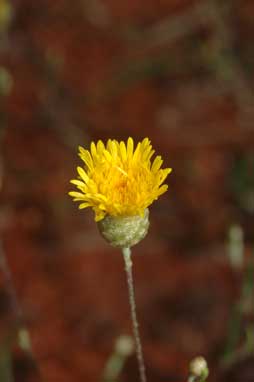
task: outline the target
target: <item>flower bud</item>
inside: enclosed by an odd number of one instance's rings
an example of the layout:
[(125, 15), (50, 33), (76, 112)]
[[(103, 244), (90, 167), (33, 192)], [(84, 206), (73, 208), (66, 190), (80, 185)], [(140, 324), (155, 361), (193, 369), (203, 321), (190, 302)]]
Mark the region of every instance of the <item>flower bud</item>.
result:
[(208, 366), (206, 361), (204, 357), (200, 356), (199, 356), (195, 358), (190, 362), (190, 372), (193, 377), (198, 378), (199, 381), (200, 377), (202, 381), (206, 379), (209, 373)]
[(129, 248), (133, 246), (142, 240), (146, 235), (148, 231), (149, 225), (149, 210), (145, 209), (143, 217), (139, 215), (131, 216), (112, 216), (108, 215), (103, 219), (98, 222), (98, 227), (100, 232), (107, 242), (109, 242), (112, 246), (116, 247), (125, 248)]
[(127, 357), (131, 355), (134, 352), (135, 346), (133, 338), (131, 336), (123, 335), (118, 338), (117, 339), (115, 345), (115, 352), (122, 357)]

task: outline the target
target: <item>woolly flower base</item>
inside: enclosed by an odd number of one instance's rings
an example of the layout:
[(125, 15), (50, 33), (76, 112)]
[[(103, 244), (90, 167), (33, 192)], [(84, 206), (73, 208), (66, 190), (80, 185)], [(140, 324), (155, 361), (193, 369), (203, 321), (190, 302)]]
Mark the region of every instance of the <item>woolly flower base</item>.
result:
[(135, 245), (143, 239), (146, 235), (148, 231), (149, 225), (149, 212), (147, 208), (144, 212), (144, 216), (131, 216), (117, 217), (107, 216), (102, 220), (98, 221), (98, 227), (100, 232), (107, 242), (109, 242), (112, 246), (116, 247), (125, 248), (129, 248)]

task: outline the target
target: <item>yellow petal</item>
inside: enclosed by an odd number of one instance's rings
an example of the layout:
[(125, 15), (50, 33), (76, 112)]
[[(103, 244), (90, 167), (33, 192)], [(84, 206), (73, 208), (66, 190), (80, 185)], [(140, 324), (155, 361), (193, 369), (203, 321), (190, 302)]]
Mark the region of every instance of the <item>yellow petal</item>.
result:
[(122, 160), (125, 162), (127, 158), (127, 155), (125, 143), (122, 141), (120, 143), (120, 151)]
[(97, 151), (96, 146), (94, 142), (91, 142), (90, 148), (91, 154), (94, 160), (97, 156)]
[(83, 209), (91, 206), (91, 204), (87, 202), (83, 202), (85, 203), (81, 203), (78, 208), (81, 209)]
[(77, 167), (77, 171), (81, 178), (85, 183), (88, 183), (89, 179), (88, 175), (87, 174), (83, 168), (79, 167)]
[(115, 141), (110, 141), (109, 144), (109, 151), (114, 161), (117, 158), (118, 154), (118, 149)]
[(79, 180), (73, 179), (75, 180), (71, 180), (70, 183), (71, 183), (78, 186), (83, 187), (85, 186), (85, 183)]
[(168, 188), (168, 185), (164, 185), (166, 184), (163, 185), (158, 189), (157, 196), (159, 196), (166, 192)]
[(111, 162), (112, 161), (112, 157), (109, 151), (107, 150), (106, 149), (103, 153), (103, 154), (108, 162)]
[(133, 161), (137, 161), (139, 159), (140, 155), (140, 142), (139, 142), (134, 152), (133, 157)]
[(90, 152), (87, 150), (86, 150), (80, 146), (79, 147), (79, 151), (80, 151), (79, 155), (82, 160), (83, 160), (87, 167), (90, 171), (93, 169), (93, 162)]
[(73, 191), (67, 193), (69, 194), (69, 195), (76, 198), (80, 198), (84, 199), (85, 197), (85, 195), (79, 192)]
[(100, 140), (97, 142), (97, 151), (98, 155), (102, 155), (102, 154), (105, 149), (104, 143)]
[(152, 165), (151, 170), (154, 173), (156, 173), (160, 168), (163, 162), (163, 159), (162, 161), (161, 156), (157, 156), (154, 161)]
[(141, 151), (144, 151), (145, 148), (150, 145), (150, 141), (146, 136), (146, 139), (145, 137), (141, 143)]
[(132, 159), (133, 153), (134, 143), (132, 138), (130, 137), (129, 136), (127, 143), (127, 157), (128, 159)]

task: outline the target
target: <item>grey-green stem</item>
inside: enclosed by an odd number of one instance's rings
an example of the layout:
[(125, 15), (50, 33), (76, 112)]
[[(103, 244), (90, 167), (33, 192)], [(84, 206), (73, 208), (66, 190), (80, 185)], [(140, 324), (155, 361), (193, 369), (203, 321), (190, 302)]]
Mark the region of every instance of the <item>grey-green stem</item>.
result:
[(127, 279), (128, 288), (129, 296), (129, 300), (131, 312), (131, 316), (133, 329), (133, 333), (135, 342), (137, 359), (138, 363), (140, 378), (140, 382), (145, 382), (147, 381), (144, 361), (142, 348), (138, 325), (137, 315), (136, 310), (136, 304), (135, 300), (134, 287), (132, 271), (132, 267), (131, 252), (130, 248), (123, 248), (122, 251), (125, 263), (125, 267)]

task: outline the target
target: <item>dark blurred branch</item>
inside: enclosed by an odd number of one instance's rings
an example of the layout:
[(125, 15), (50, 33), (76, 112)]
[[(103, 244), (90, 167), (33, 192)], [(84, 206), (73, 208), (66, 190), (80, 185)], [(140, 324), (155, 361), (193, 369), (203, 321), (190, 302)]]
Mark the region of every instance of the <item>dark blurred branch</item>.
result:
[(168, 18), (161, 21), (152, 27), (148, 27), (142, 30), (133, 30), (129, 29), (125, 35), (126, 39), (130, 45), (130, 49), (149, 49), (157, 47), (163, 45), (169, 45), (179, 39), (185, 38), (188, 35), (199, 28), (204, 22), (207, 22), (206, 15), (206, 3), (199, 3), (189, 8), (184, 12), (175, 16), (171, 16)]
[[(229, 323), (228, 336), (222, 361), (222, 365), (224, 368), (238, 360), (254, 353), (254, 339), (253, 335), (254, 325), (254, 251), (252, 251), (252, 255), (245, 265), (244, 263), (244, 259), (241, 253), (240, 254), (240, 260), (238, 264), (234, 263), (231, 264), (235, 267), (237, 271), (242, 270), (242, 280), (241, 293), (239, 298), (232, 310), (231, 314), (231, 318)], [(231, 242), (229, 256), (232, 256), (232, 250), (235, 252), (239, 251), (239, 243), (232, 236), (232, 228), (231, 231), (230, 240)], [(242, 231), (240, 240), (242, 241), (240, 252), (245, 252), (244, 251), (244, 246), (243, 233)], [(239, 232), (233, 234), (239, 236)], [(236, 226), (234, 230), (236, 231)], [(238, 236), (237, 240), (239, 240)]]
[(11, 353), (10, 349), (6, 346), (7, 347), (2, 347), (1, 345), (0, 350), (0, 380), (3, 382), (13, 382), (14, 380), (12, 370), (12, 366)]
[(6, 50), (8, 46), (8, 29), (13, 17), (13, 8), (10, 0), (0, 0), (0, 53)]
[(5, 254), (3, 250), (2, 244), (0, 241), (0, 268), (3, 276), (4, 284), (9, 296), (12, 309), (18, 323), (20, 323), (22, 319), (23, 315), (19, 304), (18, 301), (15, 288), (13, 282), (11, 273), (8, 264), (6, 260)]
[[(133, 66), (133, 57), (140, 57), (138, 62), (134, 60), (134, 65), (142, 68), (141, 62), (146, 62), (149, 55), (149, 63), (151, 58), (151, 51), (155, 48), (175, 43), (177, 40), (186, 38), (189, 35), (200, 30), (201, 27), (212, 29), (213, 48), (211, 53), (211, 46), (208, 47), (206, 61), (207, 68), (210, 69), (221, 82), (224, 88), (231, 91), (234, 95), (239, 110), (238, 121), (239, 125), (252, 128), (253, 111), (254, 101), (253, 90), (251, 87), (250, 82), (238, 58), (234, 48), (235, 36), (230, 17), (230, 5), (227, 3), (220, 4), (213, 0), (208, 0), (200, 2), (188, 9), (183, 13), (169, 18), (160, 22), (154, 26), (141, 30), (135, 29), (130, 31), (125, 36), (129, 44), (129, 53), (132, 57), (130, 61)], [(127, 68), (131, 65), (127, 64)]]
[(208, 18), (210, 18), (214, 25), (215, 39), (217, 40), (217, 44), (218, 52), (217, 50), (218, 60), (222, 65), (215, 66), (215, 73), (223, 78), (223, 73), (220, 72), (220, 68), (226, 68), (227, 73), (226, 78), (224, 75), (224, 80), (227, 86), (231, 88), (233, 92), (239, 108), (240, 114), (240, 124), (246, 126), (249, 122), (250, 112), (253, 117), (253, 108), (254, 104), (253, 91), (250, 86), (250, 83), (238, 58), (234, 51), (234, 34), (228, 14), (230, 13), (224, 10), (213, 1), (209, 0), (206, 4), (206, 11)]

